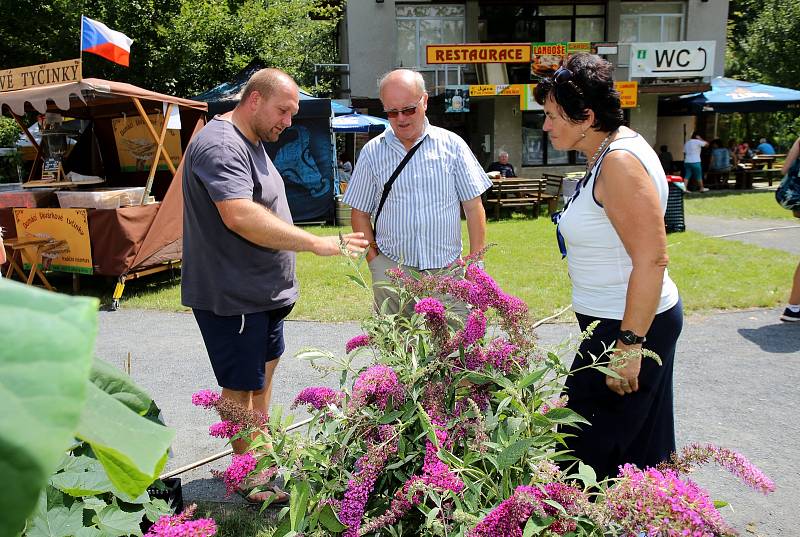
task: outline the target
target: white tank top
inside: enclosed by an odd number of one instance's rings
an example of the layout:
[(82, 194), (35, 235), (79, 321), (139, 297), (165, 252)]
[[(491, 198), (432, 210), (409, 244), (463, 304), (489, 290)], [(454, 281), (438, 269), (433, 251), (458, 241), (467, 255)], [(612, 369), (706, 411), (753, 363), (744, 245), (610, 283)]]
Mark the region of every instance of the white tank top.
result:
[[(559, 222), (559, 229), (566, 241), (568, 268), (573, 288), (573, 308), (575, 312), (595, 317), (621, 320), (624, 314), (629, 277), (632, 270), (632, 261), (601, 205), (594, 198), (595, 179), (608, 152), (620, 150), (628, 151), (642, 163), (656, 187), (659, 196), (662, 216), (666, 209), (668, 193), (668, 183), (657, 155), (641, 135), (635, 134), (614, 140), (602, 155), (579, 192), (563, 213)], [(657, 314), (669, 309), (678, 302), (679, 296), (677, 288), (665, 269)]]

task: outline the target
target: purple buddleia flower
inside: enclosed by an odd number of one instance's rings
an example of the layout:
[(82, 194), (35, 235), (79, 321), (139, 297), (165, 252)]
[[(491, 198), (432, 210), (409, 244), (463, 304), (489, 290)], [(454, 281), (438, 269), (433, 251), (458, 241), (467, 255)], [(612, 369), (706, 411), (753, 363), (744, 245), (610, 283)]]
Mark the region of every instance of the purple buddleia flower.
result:
[(367, 346), (370, 344), (370, 340), (369, 336), (365, 334), (361, 334), (354, 337), (349, 340), (346, 344), (346, 351), (348, 354), (354, 350), (361, 347)]
[(674, 459), (678, 470), (684, 472), (688, 471), (691, 467), (706, 463), (712, 460), (739, 478), (745, 483), (757, 491), (767, 494), (775, 490), (774, 482), (749, 461), (744, 455), (729, 449), (716, 446), (712, 444), (701, 445), (695, 443), (684, 448), (679, 456)]
[(210, 390), (202, 390), (197, 392), (192, 395), (192, 405), (199, 406), (208, 409), (213, 408), (216, 403), (220, 400), (221, 396), (219, 393), (214, 392)]
[(190, 520), (196, 509), (196, 505), (193, 504), (185, 508), (182, 513), (174, 515), (165, 515), (160, 517), (157, 522), (153, 524), (145, 535), (145, 537), (210, 537), (216, 534), (217, 529), (215, 522), (212, 518), (207, 518), (194, 520)]
[(482, 338), (483, 338), (486, 332), (487, 319), (482, 311), (476, 309), (470, 312), (464, 327), (462, 340), (465, 347), (471, 345), (472, 345)]
[(379, 408), (385, 410), (390, 397), (396, 407), (404, 401), (404, 391), (393, 369), (380, 363), (372, 366), (358, 376), (353, 386), (352, 401), (356, 408), (369, 404), (373, 404)]
[(226, 490), (228, 495), (235, 493), (237, 489), (242, 482), (255, 468), (257, 464), (256, 458), (250, 453), (246, 453), (239, 455), (233, 454), (231, 463), (227, 469), (219, 475), (223, 480), (226, 486)]
[(209, 427), (209, 434), (214, 437), (231, 439), (231, 438), (241, 431), (241, 425), (225, 420), (214, 424)]
[(341, 392), (327, 387), (309, 387), (300, 391), (292, 403), (291, 409), (301, 405), (308, 405), (318, 410), (326, 408), (330, 405), (337, 406), (341, 405), (345, 395)]

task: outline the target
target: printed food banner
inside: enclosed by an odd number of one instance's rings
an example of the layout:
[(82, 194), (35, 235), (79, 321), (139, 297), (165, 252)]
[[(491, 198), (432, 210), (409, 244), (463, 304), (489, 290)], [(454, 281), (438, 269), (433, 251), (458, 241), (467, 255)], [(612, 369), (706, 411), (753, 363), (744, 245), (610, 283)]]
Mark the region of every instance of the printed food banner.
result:
[(555, 72), (567, 59), (570, 55), (581, 52), (591, 52), (591, 42), (544, 42), (542, 43), (532, 43), (532, 54), (531, 75), (543, 78), (552, 76)]
[(615, 87), (620, 94), (621, 108), (635, 108), (638, 104), (638, 81), (615, 81)]
[[(141, 116), (132, 116), (112, 120), (113, 127), (121, 171), (125, 172), (140, 171), (149, 171), (153, 161), (157, 145)], [(177, 169), (181, 156), (180, 130), (168, 129), (165, 136), (164, 145), (174, 165)], [(153, 114), (148, 116), (156, 134), (160, 134), (164, 121), (163, 115)], [(162, 155), (157, 170), (163, 170), (168, 169)]]
[[(48, 252), (56, 254), (52, 259), (51, 270), (84, 274), (92, 274), (93, 270), (87, 213), (87, 209), (55, 209), (31, 208), (13, 210), (17, 233), (17, 237), (21, 239), (38, 237), (51, 240), (51, 244), (45, 246), (45, 256)], [(23, 256), (23, 262), (26, 269), (30, 268), (34, 260)]]

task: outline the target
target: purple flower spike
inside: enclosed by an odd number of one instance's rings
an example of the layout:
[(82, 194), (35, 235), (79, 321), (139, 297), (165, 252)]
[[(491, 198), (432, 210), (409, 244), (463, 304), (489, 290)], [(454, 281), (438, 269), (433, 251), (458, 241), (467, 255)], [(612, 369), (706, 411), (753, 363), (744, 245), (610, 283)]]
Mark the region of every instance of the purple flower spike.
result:
[(472, 345), (484, 336), (486, 332), (487, 319), (481, 310), (473, 310), (470, 314), (463, 330), (463, 341), (465, 345)]
[(231, 464), (221, 475), (226, 486), (227, 494), (233, 494), (241, 483), (256, 467), (257, 461), (253, 455), (248, 453), (240, 455), (233, 455)]
[(381, 364), (377, 364), (370, 367), (357, 378), (354, 384), (352, 398), (356, 407), (373, 404), (382, 409), (386, 408), (390, 396), (396, 406), (404, 400), (404, 391), (398, 380), (396, 373), (389, 367)]
[(208, 409), (213, 408), (216, 403), (218, 402), (221, 397), (221, 395), (217, 393), (210, 390), (202, 390), (197, 392), (192, 395), (192, 405), (199, 406)]
[(192, 504), (185, 509), (182, 513), (175, 515), (169, 515), (161, 516), (158, 520), (149, 530), (145, 537), (210, 537), (216, 534), (217, 528), (214, 520), (210, 518), (193, 520), (190, 520), (196, 509), (196, 505)]
[(214, 424), (209, 427), (209, 434), (214, 437), (221, 438), (227, 438), (229, 439), (236, 435), (241, 429), (241, 425), (225, 420)]
[(346, 344), (346, 351), (348, 354), (354, 350), (361, 347), (367, 346), (370, 344), (370, 340), (369, 336), (365, 334), (361, 334), (350, 339)]
[(301, 405), (308, 405), (318, 410), (326, 408), (330, 404), (336, 406), (340, 405), (344, 397), (342, 392), (326, 387), (310, 387), (302, 390), (295, 398), (291, 406), (294, 408)]

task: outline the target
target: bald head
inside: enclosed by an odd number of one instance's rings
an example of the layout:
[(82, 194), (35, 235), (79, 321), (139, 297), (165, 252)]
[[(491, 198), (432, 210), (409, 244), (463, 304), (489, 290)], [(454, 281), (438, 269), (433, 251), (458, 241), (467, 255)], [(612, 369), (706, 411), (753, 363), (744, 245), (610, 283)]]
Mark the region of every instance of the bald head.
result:
[(383, 96), (386, 85), (397, 86), (402, 86), (407, 88), (417, 94), (422, 94), (426, 92), (425, 83), (424, 79), (420, 73), (407, 69), (396, 69), (384, 75), (379, 82), (379, 96)]
[(288, 89), (299, 93), (299, 88), (291, 77), (280, 69), (270, 68), (266, 68), (258, 71), (251, 76), (244, 89), (241, 96), (240, 102), (245, 102), (253, 92), (258, 92), (262, 97), (267, 98), (273, 96), (276, 92)]

